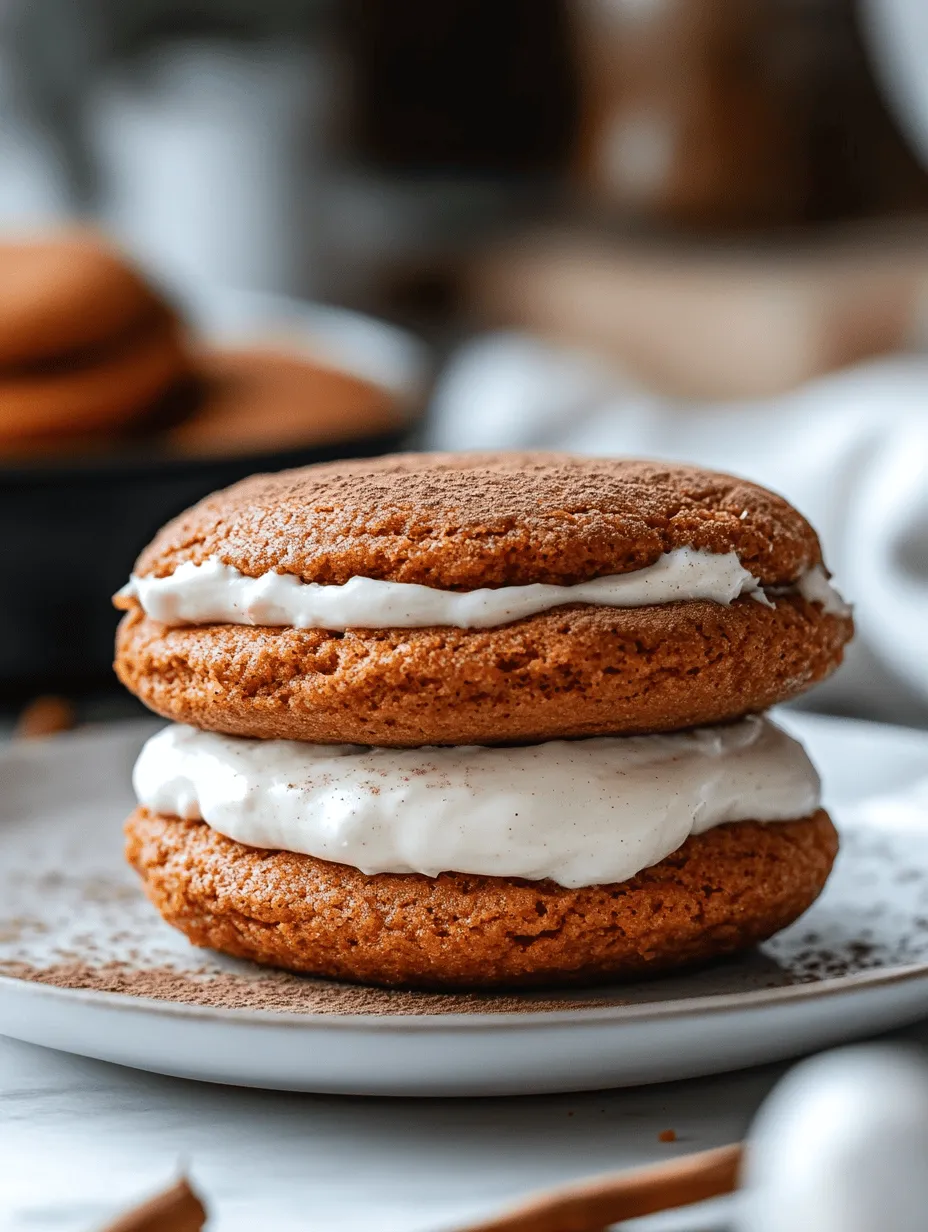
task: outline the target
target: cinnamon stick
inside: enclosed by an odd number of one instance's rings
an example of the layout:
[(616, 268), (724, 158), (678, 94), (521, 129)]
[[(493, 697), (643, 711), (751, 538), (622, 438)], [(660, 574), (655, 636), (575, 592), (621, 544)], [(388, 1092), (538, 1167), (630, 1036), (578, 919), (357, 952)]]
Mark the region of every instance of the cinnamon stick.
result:
[(101, 1232), (200, 1232), (206, 1221), (207, 1215), (204, 1205), (184, 1177), (168, 1190), (152, 1198), (108, 1224)]
[(631, 1171), (609, 1175), (571, 1185), (537, 1197), (522, 1205), (487, 1221), (472, 1225), (459, 1232), (597, 1232), (617, 1222), (703, 1201), (735, 1191), (743, 1151), (739, 1143)]

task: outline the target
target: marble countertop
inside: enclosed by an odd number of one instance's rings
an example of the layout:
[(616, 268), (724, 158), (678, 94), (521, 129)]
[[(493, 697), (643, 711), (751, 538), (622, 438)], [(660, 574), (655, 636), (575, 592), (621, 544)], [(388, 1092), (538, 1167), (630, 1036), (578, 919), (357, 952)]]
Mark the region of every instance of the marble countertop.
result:
[[(167, 1185), (181, 1168), (188, 1169), (211, 1211), (210, 1229), (219, 1232), (290, 1232), (443, 1232), (539, 1189), (572, 1179), (720, 1145), (742, 1137), (755, 1110), (784, 1068), (776, 1066), (664, 1086), (551, 1097), (469, 1100), (388, 1100), (287, 1094), (207, 1085), (146, 1074), (0, 1038), (0, 1227), (5, 1232), (89, 1232), (124, 1207)], [(636, 1222), (642, 1232), (721, 1229), (728, 1225), (725, 1202), (697, 1211)], [(928, 1021), (890, 1037), (928, 1044)], [(658, 1133), (675, 1129), (677, 1143), (660, 1144)]]

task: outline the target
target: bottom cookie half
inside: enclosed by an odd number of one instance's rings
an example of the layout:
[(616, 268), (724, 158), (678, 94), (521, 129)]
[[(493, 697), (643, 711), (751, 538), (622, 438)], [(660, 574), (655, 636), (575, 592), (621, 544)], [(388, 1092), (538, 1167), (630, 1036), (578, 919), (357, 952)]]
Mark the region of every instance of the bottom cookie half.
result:
[(800, 820), (765, 824), (749, 821), (721, 826), (694, 837), (660, 863), (619, 884), (567, 889), (556, 884), (449, 873), (432, 879), (415, 873), (366, 875), (353, 868), (304, 855), (251, 848), (225, 838), (202, 822), (189, 822), (139, 809), (126, 822), (127, 858), (143, 879), (147, 894), (165, 919), (197, 945), (297, 972), (387, 986), (429, 989), (549, 986), (624, 979), (708, 961), (753, 946), (797, 919), (821, 893), (839, 848), (835, 828), (823, 809)]

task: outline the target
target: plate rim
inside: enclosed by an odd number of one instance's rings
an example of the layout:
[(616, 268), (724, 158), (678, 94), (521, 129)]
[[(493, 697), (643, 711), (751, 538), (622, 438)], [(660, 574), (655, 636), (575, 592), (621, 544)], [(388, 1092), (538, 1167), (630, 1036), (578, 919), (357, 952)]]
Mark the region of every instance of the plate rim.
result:
[(849, 996), (855, 992), (928, 980), (928, 962), (853, 973), (828, 980), (763, 989), (626, 1005), (595, 1005), (558, 1010), (477, 1013), (369, 1014), (308, 1013), (212, 1006), (85, 988), (70, 988), (0, 973), (0, 995), (4, 990), (44, 999), (120, 1011), (139, 1010), (165, 1017), (209, 1021), (238, 1026), (272, 1026), (293, 1029), (349, 1029), (366, 1031), (407, 1033), (442, 1028), (451, 1033), (552, 1027), (561, 1025), (592, 1026), (660, 1020), (677, 1020), (692, 1016), (702, 1018), (715, 1014), (766, 1011), (785, 1003), (806, 1003), (836, 996)]

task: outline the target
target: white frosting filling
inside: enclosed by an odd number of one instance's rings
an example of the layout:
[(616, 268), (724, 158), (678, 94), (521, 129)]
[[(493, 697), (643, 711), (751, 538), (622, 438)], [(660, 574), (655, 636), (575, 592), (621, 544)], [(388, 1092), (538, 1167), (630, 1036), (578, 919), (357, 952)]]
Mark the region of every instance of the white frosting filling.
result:
[[(307, 583), (292, 575), (272, 571), (254, 579), (214, 558), (202, 564), (183, 563), (168, 577), (133, 576), (120, 595), (137, 600), (147, 615), (167, 625), (222, 623), (336, 630), (352, 628), (402, 628), (449, 626), (472, 629), (496, 627), (565, 604), (580, 603), (622, 608), (704, 599), (725, 605), (743, 594), (769, 603), (757, 579), (743, 567), (735, 553), (719, 554), (683, 547), (663, 555), (654, 565), (629, 573), (602, 577), (572, 586), (533, 584), (457, 593), (421, 585), (355, 577), (342, 585)], [(819, 566), (805, 575), (799, 585), (811, 587), (807, 597), (831, 610), (845, 609), (842, 601)]]
[(255, 847), (288, 850), (354, 866), (366, 874), (414, 872), (432, 876), (444, 871), (555, 881), (568, 887), (621, 882), (677, 850), (689, 836), (728, 822), (749, 819), (770, 822), (806, 817), (819, 806), (819, 777), (801, 746), (765, 718), (751, 717), (736, 724), (667, 735), (597, 738), (515, 747), (430, 747), (406, 750), (236, 738), (172, 724), (147, 742), (138, 760), (133, 779), (140, 805), (164, 814), (203, 820), (226, 836)]
[(822, 566), (817, 565), (804, 573), (797, 581), (795, 589), (806, 601), (820, 605), (828, 613), (841, 616), (850, 615), (851, 609), (831, 582)]

